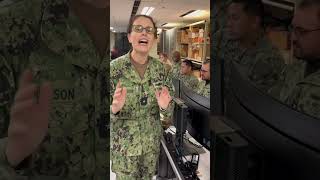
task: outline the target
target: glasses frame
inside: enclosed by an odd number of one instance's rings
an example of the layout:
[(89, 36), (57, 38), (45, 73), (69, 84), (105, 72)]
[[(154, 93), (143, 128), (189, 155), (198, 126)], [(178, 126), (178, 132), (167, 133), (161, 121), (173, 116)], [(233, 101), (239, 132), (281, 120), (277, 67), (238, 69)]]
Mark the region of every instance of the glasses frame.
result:
[[(132, 31), (138, 33), (142, 33), (144, 29), (146, 33), (149, 34), (154, 34), (155, 32), (155, 28), (153, 27), (147, 26), (149, 27), (144, 27), (141, 25), (132, 25)], [(142, 27), (142, 30), (140, 31), (136, 31), (135, 27)], [(151, 29), (152, 29), (152, 31), (148, 30)]]

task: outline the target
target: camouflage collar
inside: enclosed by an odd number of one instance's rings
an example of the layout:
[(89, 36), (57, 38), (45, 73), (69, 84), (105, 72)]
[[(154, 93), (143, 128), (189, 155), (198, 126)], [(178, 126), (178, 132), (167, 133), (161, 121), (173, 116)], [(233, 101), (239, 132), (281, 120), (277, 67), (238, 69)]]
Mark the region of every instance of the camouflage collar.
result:
[[(102, 60), (102, 59), (99, 55), (97, 50), (91, 38), (85, 28), (81, 23), (78, 17), (71, 11), (69, 11), (69, 15), (65, 19), (63, 24), (51, 24), (46, 22), (41, 25), (43, 30), (42, 33), (42, 40), (47, 44), (49, 48), (55, 52), (64, 56), (67, 61), (76, 66), (78, 66), (84, 69), (97, 69)], [(52, 15), (46, 11), (45, 13), (45, 17), (49, 17)], [(68, 53), (64, 53), (67, 49), (71, 49)], [(76, 51), (71, 50), (73, 49)]]
[[(124, 56), (124, 61), (123, 74), (126, 78), (130, 78), (137, 83), (144, 83), (149, 80), (150, 76), (149, 73), (150, 75), (149, 69), (153, 66), (155, 61), (153, 60), (155, 59), (150, 56), (148, 56), (148, 60), (149, 62), (147, 68), (145, 72), (144, 79), (141, 80), (140, 76), (139, 76), (138, 72), (135, 71), (135, 73), (126, 73), (131, 71), (129, 70), (135, 67), (131, 63), (130, 57), (131, 59), (131, 54), (132, 50), (131, 50), (125, 55)], [(132, 74), (135, 77), (132, 79)]]

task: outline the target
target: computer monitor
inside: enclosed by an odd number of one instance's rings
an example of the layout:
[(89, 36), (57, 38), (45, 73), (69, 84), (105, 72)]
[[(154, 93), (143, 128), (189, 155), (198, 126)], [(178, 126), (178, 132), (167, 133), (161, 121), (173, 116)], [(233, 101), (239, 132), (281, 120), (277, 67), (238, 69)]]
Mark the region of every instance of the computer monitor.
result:
[(269, 96), (255, 87), (246, 77), (239, 68), (233, 67), (231, 75), (231, 92), (226, 99), (226, 116), (240, 128), (239, 133), (249, 142), (251, 146), (254, 146), (263, 152), (264, 161), (261, 161), (265, 179), (298, 179), (311, 180), (320, 178), (320, 120), (297, 111)]
[(180, 80), (175, 78), (172, 78), (172, 82), (174, 89), (174, 97), (180, 98)]
[(182, 149), (183, 147), (183, 138), (186, 131), (187, 130), (186, 127), (188, 120), (188, 106), (186, 106), (184, 102), (179, 98), (174, 98), (175, 105), (174, 110), (174, 124), (176, 128), (176, 134), (175, 143), (177, 147)]
[(209, 148), (210, 143), (210, 130), (209, 126), (210, 104), (210, 99), (200, 95), (195, 92), (191, 89), (185, 86), (183, 82), (180, 81), (180, 96), (187, 106), (188, 106), (190, 115), (189, 121), (187, 124), (187, 129), (190, 135), (194, 138), (200, 143), (206, 147)]

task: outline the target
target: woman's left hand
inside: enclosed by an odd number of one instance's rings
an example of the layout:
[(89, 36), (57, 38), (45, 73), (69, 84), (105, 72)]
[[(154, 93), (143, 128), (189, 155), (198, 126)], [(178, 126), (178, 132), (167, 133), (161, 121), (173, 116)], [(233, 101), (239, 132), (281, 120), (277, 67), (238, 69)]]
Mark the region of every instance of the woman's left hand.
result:
[(172, 100), (172, 96), (171, 98), (169, 91), (167, 87), (162, 87), (162, 89), (161, 90), (157, 90), (155, 93), (158, 104), (161, 109), (167, 109), (171, 100)]

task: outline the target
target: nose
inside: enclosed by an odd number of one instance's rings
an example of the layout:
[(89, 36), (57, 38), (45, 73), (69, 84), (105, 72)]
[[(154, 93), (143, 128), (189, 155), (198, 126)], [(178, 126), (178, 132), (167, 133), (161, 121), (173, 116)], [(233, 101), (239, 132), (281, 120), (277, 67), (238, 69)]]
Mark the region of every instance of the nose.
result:
[(141, 33), (144, 35), (148, 34), (147, 33), (147, 30), (145, 29), (143, 29)]

